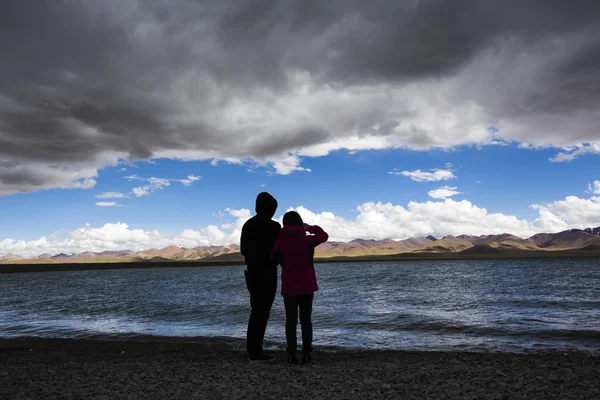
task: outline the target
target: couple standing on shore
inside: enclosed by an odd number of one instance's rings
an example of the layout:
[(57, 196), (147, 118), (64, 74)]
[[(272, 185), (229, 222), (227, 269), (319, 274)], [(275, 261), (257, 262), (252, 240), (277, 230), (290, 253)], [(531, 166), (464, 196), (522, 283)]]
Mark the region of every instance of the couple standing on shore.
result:
[(276, 199), (267, 192), (262, 192), (256, 197), (256, 215), (243, 225), (241, 237), (241, 251), (247, 266), (245, 273), (246, 284), (250, 295), (251, 312), (247, 332), (247, 350), (251, 361), (269, 361), (275, 358), (263, 352), (263, 340), (272, 305), (277, 291), (277, 265), (282, 265), (282, 278), (281, 293), (284, 299), (286, 318), (285, 328), (289, 363), (297, 364), (297, 323), (299, 314), (302, 333), (303, 364), (311, 361), (312, 343), (312, 306), (314, 294), (318, 289), (313, 261), (315, 247), (328, 240), (328, 235), (320, 227), (304, 224), (299, 214), (294, 211), (287, 212), (283, 218), (283, 227), (272, 219), (278, 206)]

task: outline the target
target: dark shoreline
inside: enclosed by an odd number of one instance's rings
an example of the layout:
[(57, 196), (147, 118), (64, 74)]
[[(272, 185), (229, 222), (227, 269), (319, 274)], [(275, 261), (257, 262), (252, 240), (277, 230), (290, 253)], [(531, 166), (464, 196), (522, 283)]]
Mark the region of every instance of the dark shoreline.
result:
[[(417, 261), (481, 260), (541, 259), (577, 259), (600, 258), (600, 251), (534, 251), (512, 252), (493, 254), (462, 254), (458, 253), (448, 254), (424, 254), (420, 255), (410, 254), (401, 254), (385, 256), (343, 257), (321, 258), (315, 259), (315, 263), (323, 264), (332, 263), (359, 263)], [(35, 264), (20, 263), (0, 264), (0, 273), (36, 272), (120, 269), (167, 268), (228, 266), (240, 266), (244, 265), (243, 259), (235, 260), (201, 260), (187, 261), (171, 260), (149, 261), (113, 262), (63, 263)]]
[(252, 364), (247, 360), (241, 339), (232, 340), (243, 348), (232, 349), (229, 338), (197, 338), (195, 343), (166, 343), (158, 341), (114, 341), (35, 339), (19, 339), (0, 339), (0, 398), (15, 399), (61, 398), (124, 399), (211, 399), (215, 398), (250, 399), (345, 399), (349, 398), (374, 399), (384, 398), (421, 399), (587, 399), (600, 397), (600, 357), (576, 353), (558, 354), (534, 354), (353, 350), (323, 351), (315, 350), (313, 363), (306, 366), (287, 364), (285, 355), (282, 351), (271, 352), (277, 357), (272, 363)]
[[(0, 351), (11, 350), (25, 350), (34, 349), (52, 351), (89, 351), (113, 349), (117, 350), (181, 350), (211, 353), (245, 353), (245, 339), (236, 337), (218, 336), (176, 337), (143, 335), (115, 336), (102, 334), (102, 335), (78, 338), (38, 337), (33, 336), (13, 337), (0, 337)], [(549, 349), (521, 352), (498, 350), (405, 350), (401, 349), (327, 346), (320, 345), (316, 347), (318, 352), (330, 353), (361, 354), (396, 353), (403, 354), (407, 353), (416, 354), (458, 354), (523, 356), (524, 357), (564, 356), (600, 358), (600, 348), (595, 352), (580, 350), (553, 350)], [(272, 352), (283, 352), (285, 348), (285, 343), (265, 341), (265, 348)]]

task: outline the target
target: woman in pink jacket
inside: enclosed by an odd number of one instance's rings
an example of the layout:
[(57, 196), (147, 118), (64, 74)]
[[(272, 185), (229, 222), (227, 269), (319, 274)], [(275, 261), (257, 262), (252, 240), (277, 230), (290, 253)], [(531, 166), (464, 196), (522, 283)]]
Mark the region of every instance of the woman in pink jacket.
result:
[(311, 318), (314, 293), (318, 288), (313, 261), (315, 247), (328, 240), (328, 235), (320, 226), (304, 224), (299, 214), (293, 210), (285, 214), (283, 218), (283, 227), (271, 253), (271, 259), (280, 263), (282, 267), (282, 280), (281, 293), (283, 297), (286, 311), (286, 334), (288, 358), (288, 363), (297, 364), (297, 338), (296, 334), (299, 309), (300, 322), (302, 332), (303, 356), (303, 363), (311, 362), (312, 342), (312, 323)]

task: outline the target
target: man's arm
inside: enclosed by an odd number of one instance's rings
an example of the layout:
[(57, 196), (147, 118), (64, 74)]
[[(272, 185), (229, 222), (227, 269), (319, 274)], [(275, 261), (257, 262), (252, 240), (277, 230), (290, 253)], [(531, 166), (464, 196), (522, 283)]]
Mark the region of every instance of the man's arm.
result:
[(280, 263), (282, 259), (281, 250), (279, 244), (279, 240), (277, 240), (274, 245), (271, 251), (270, 256), (270, 260), (277, 263), (278, 264)]
[(240, 243), (240, 251), (243, 256), (247, 256), (248, 254), (249, 238), (249, 230), (247, 226), (247, 223), (245, 223), (242, 228)]
[(279, 239), (280, 236), (281, 226), (278, 222), (274, 221), (273, 228), (273, 232), (275, 240), (272, 248), (270, 254), (270, 260), (275, 263), (274, 265), (275, 267), (282, 262), (282, 256)]

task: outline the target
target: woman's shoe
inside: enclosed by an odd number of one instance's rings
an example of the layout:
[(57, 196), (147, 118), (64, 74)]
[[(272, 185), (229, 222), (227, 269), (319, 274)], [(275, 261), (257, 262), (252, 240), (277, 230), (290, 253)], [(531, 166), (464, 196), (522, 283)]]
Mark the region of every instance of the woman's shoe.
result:
[(298, 360), (296, 356), (289, 356), (288, 359), (288, 363), (291, 364), (298, 364)]
[(312, 359), (311, 355), (304, 355), (302, 360), (303, 364), (307, 364), (311, 362), (312, 360)]

